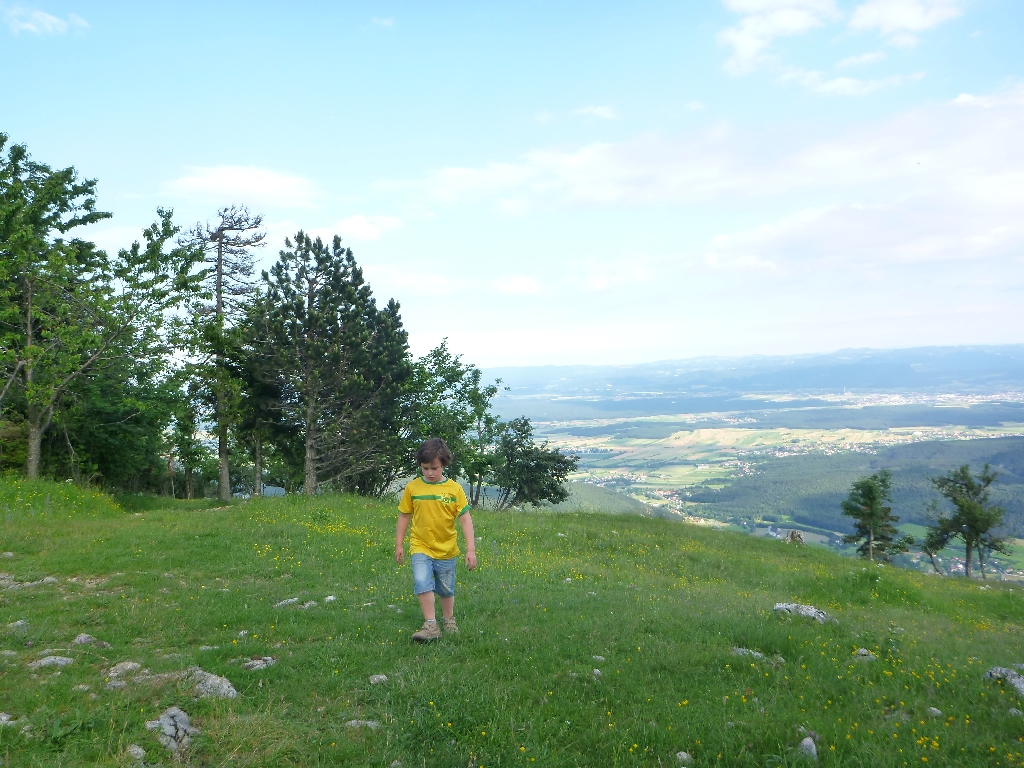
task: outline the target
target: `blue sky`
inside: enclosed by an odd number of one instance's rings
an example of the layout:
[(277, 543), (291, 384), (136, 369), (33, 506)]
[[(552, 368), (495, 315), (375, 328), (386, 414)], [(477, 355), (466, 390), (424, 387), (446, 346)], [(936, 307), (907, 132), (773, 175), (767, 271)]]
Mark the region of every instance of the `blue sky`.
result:
[(116, 215), (91, 233), (106, 248), (124, 247), (165, 206), (186, 226), (236, 202), (265, 215), (272, 244), (259, 255), (265, 265), (295, 229), (341, 235), (353, 249), (379, 299), (398, 298), (417, 354), (447, 337), (452, 348), (477, 364), (622, 363), (718, 354), (784, 354), (864, 347), (1024, 342), (1024, 4), (1016, 0), (697, 0), (669, 3), (116, 3), (82, 2), (5, 3), (0, 0), (0, 130), (28, 146), (36, 159), (99, 179), (100, 206)]

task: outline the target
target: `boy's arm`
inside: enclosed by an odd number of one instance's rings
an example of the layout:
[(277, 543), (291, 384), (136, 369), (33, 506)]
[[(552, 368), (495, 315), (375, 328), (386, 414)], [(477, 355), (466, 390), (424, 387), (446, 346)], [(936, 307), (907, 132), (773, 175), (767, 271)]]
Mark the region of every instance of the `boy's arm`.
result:
[(400, 513), (398, 519), (396, 529), (395, 556), (396, 562), (400, 564), (404, 561), (404, 541), (412, 515), (405, 513)]
[(473, 521), (468, 510), (459, 517), (460, 524), (462, 528), (466, 542), (466, 564), (469, 570), (475, 569), (477, 562)]

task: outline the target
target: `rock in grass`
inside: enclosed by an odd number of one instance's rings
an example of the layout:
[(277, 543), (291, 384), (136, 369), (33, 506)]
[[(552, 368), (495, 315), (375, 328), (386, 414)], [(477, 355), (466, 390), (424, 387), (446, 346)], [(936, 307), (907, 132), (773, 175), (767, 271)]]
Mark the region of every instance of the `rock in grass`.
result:
[(928, 707), (926, 711), (929, 717), (935, 718), (939, 718), (943, 715), (942, 711), (934, 707)]
[(20, 620), (7, 624), (7, 629), (15, 629), (24, 627), (28, 625), (28, 621), (24, 619), (20, 619)]
[(260, 656), (255, 656), (243, 664), (242, 668), (247, 670), (254, 671), (265, 669), (275, 664), (277, 660), (276, 657), (268, 656), (258, 657)]
[(797, 616), (813, 619), (823, 624), (829, 621), (835, 621), (827, 613), (812, 606), (795, 603), (777, 603), (774, 607), (774, 611)]
[(126, 754), (131, 758), (141, 763), (145, 760), (146, 752), (144, 748), (139, 745), (131, 744), (125, 750)]
[(299, 598), (295, 597), (296, 598), (288, 598), (280, 601), (273, 606), (275, 608), (281, 607), (294, 604), (299, 602)]
[(127, 688), (127, 682), (120, 680), (115, 679), (106, 683), (104, 687), (107, 690), (115, 690)]
[(147, 721), (145, 725), (148, 730), (158, 730), (157, 736), (160, 743), (170, 751), (175, 754), (187, 748), (191, 742), (191, 736), (199, 733), (199, 729), (192, 726), (188, 714), (179, 708), (175, 706), (163, 711), (158, 720)]
[(116, 679), (122, 675), (133, 673), (141, 668), (141, 664), (137, 662), (125, 661), (117, 664), (110, 668), (108, 672), (109, 676)]
[(12, 722), (13, 720), (12, 716), (5, 712), (0, 712), (0, 726), (4, 726)]
[(380, 727), (379, 721), (373, 720), (367, 720), (355, 719), (347, 722), (346, 726), (350, 728), (357, 729), (365, 727), (374, 730)]
[(1024, 676), (1010, 669), (1001, 667), (994, 667), (986, 673), (986, 678), (1006, 681), (1016, 689), (1020, 695), (1024, 695)]
[(33, 670), (45, 667), (55, 666), (56, 667), (63, 667), (74, 663), (74, 659), (67, 657), (54, 655), (45, 657), (29, 664), (28, 667)]
[(684, 751), (676, 752), (676, 759), (678, 764), (684, 766), (688, 766), (692, 765), (693, 761), (692, 756), (688, 752)]
[(857, 660), (868, 661), (873, 661), (877, 659), (877, 656), (871, 651), (865, 648), (859, 648), (855, 653), (855, 657)]
[(369, 682), (373, 685), (384, 683), (388, 680), (387, 676), (383, 674), (376, 674), (369, 677)]
[(799, 747), (800, 752), (813, 760), (817, 761), (817, 751), (814, 739), (808, 736), (801, 741)]
[(599, 680), (602, 678), (602, 674), (600, 669), (593, 669), (592, 673), (595, 678)]
[(76, 644), (80, 645), (91, 644), (95, 642), (95, 638), (85, 633), (81, 633), (72, 640), (72, 644)]
[(1007, 713), (1011, 716), (1020, 717), (1024, 716), (1024, 712), (1017, 708), (1010, 708)]
[(239, 694), (228, 679), (204, 671), (198, 667), (193, 667), (189, 670), (189, 679), (195, 682), (194, 691), (202, 698), (236, 698)]

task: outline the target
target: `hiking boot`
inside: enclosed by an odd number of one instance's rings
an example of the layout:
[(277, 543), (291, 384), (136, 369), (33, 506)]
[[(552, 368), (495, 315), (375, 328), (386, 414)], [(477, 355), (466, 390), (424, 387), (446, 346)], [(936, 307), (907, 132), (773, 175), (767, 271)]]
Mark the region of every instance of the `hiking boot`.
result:
[(437, 621), (425, 621), (420, 630), (412, 634), (412, 640), (421, 643), (427, 643), (438, 639), (442, 636)]
[(454, 617), (450, 618), (442, 618), (444, 632), (447, 634), (459, 634), (459, 630), (456, 623)]

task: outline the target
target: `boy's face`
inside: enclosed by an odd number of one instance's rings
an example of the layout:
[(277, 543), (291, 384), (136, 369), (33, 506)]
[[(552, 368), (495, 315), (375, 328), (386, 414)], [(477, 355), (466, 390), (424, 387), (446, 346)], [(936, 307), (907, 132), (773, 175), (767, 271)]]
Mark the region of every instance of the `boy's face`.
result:
[(421, 472), (425, 481), (431, 483), (435, 483), (440, 482), (443, 478), (443, 472), (444, 468), (439, 459), (435, 458), (430, 463), (420, 463)]

